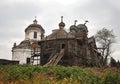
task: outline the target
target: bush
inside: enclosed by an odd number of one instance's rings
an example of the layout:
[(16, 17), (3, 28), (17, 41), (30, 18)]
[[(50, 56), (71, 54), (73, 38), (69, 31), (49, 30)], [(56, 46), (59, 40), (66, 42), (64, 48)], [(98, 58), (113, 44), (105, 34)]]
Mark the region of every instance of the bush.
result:
[(120, 82), (119, 81), (119, 77), (118, 73), (111, 70), (108, 71), (107, 69), (107, 71), (102, 78), (101, 83), (102, 84), (119, 84)]
[(110, 68), (111, 69), (95, 68), (82, 68), (74, 66), (74, 67), (55, 66), (46, 66), (48, 67), (40, 66), (24, 65), (8, 65), (6, 66), (0, 66), (0, 84), (32, 84), (64, 84), (70, 83), (71, 84), (120, 84), (120, 76), (119, 72)]

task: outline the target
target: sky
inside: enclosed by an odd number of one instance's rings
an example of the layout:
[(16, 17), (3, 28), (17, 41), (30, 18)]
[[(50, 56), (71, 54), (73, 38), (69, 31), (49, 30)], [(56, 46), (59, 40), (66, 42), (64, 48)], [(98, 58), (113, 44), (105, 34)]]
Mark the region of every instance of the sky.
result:
[(59, 28), (58, 25), (60, 22), (60, 17), (63, 16), (64, 18), (64, 23), (66, 24), (65, 28), (68, 30), (70, 26), (74, 24), (74, 20), (78, 20), (77, 24), (82, 24), (87, 20), (90, 22), (86, 24), (88, 28), (89, 32), (88, 35), (89, 37), (96, 34), (97, 31), (103, 29), (101, 28), (106, 28), (110, 30), (112, 30), (116, 37), (116, 44), (115, 42), (112, 46), (112, 52), (111, 56), (117, 60), (120, 60), (120, 22), (120, 0), (0, 0), (0, 59), (12, 59), (12, 54), (11, 50), (14, 43), (15, 42), (18, 44), (25, 39), (25, 33), (24, 31), (26, 27), (34, 22), (32, 21), (36, 18), (34, 17), (37, 16), (38, 23), (45, 29), (45, 35), (49, 35), (53, 29), (55, 29)]

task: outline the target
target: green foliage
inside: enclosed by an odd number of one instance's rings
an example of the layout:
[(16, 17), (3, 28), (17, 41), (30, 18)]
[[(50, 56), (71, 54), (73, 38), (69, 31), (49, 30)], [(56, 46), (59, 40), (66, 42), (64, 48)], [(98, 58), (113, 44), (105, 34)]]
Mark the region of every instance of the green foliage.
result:
[(118, 73), (111, 70), (109, 71), (107, 71), (104, 75), (101, 81), (101, 84), (120, 84), (119, 80), (119, 76)]
[(117, 71), (113, 71), (110, 69), (94, 68), (82, 68), (74, 66), (74, 67), (55, 66), (46, 66), (48, 67), (40, 66), (24, 65), (8, 65), (6, 66), (0, 66), (0, 84), (32, 84), (111, 84), (111, 82), (113, 82), (112, 84), (119, 84), (119, 82), (118, 82), (120, 78), (118, 77), (120, 76), (118, 72)]
[(110, 65), (111, 67), (115, 67), (120, 68), (120, 64), (119, 59), (117, 62), (112, 56), (110, 60)]
[(111, 56), (110, 63), (111, 67), (117, 67), (117, 63), (115, 59), (112, 57)]
[(117, 66), (119, 69), (120, 67), (120, 63), (118, 59)]
[(38, 72), (34, 70), (37, 69), (33, 66), (23, 65), (24, 66), (20, 65), (17, 65), (19, 66), (14, 66), (8, 71), (7, 75), (8, 79), (13, 80), (24, 79), (28, 78), (29, 79), (38, 73)]

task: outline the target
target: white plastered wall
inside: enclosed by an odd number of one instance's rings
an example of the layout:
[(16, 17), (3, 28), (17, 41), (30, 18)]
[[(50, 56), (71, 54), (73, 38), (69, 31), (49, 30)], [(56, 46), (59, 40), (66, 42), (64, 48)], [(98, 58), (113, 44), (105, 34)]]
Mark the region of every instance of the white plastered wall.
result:
[(26, 60), (28, 56), (29, 58), (31, 55), (31, 50), (29, 49), (13, 49), (12, 57), (12, 61), (13, 60), (19, 61), (19, 64), (26, 64)]
[[(27, 39), (32, 40), (38, 40), (36, 41), (41, 40), (41, 30), (37, 28), (33, 28), (35, 29), (29, 30), (25, 33), (25, 40), (29, 40)], [(37, 38), (34, 38), (34, 32), (37, 32)]]

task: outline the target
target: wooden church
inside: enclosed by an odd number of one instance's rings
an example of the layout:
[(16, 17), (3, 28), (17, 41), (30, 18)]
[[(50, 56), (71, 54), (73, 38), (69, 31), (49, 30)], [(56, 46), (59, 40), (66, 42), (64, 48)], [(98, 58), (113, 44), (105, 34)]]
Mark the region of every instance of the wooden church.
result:
[(75, 20), (75, 24), (71, 26), (70, 26), (69, 30), (70, 30), (69, 32), (65, 31), (65, 23), (63, 21), (63, 17), (61, 17), (61, 22), (59, 24), (59, 28), (54, 30), (52, 30), (52, 34), (49, 35), (43, 38), (39, 43), (41, 49), (40, 58), (40, 64), (43, 65), (48, 66), (46, 65), (51, 65), (55, 66), (55, 65), (72, 66), (100, 66), (100, 56), (98, 54), (96, 45), (95, 40), (95, 38), (93, 36), (89, 38), (88, 37), (88, 30), (86, 24), (88, 22), (87, 20), (84, 24), (80, 24), (76, 25), (77, 20), (76, 22)]

